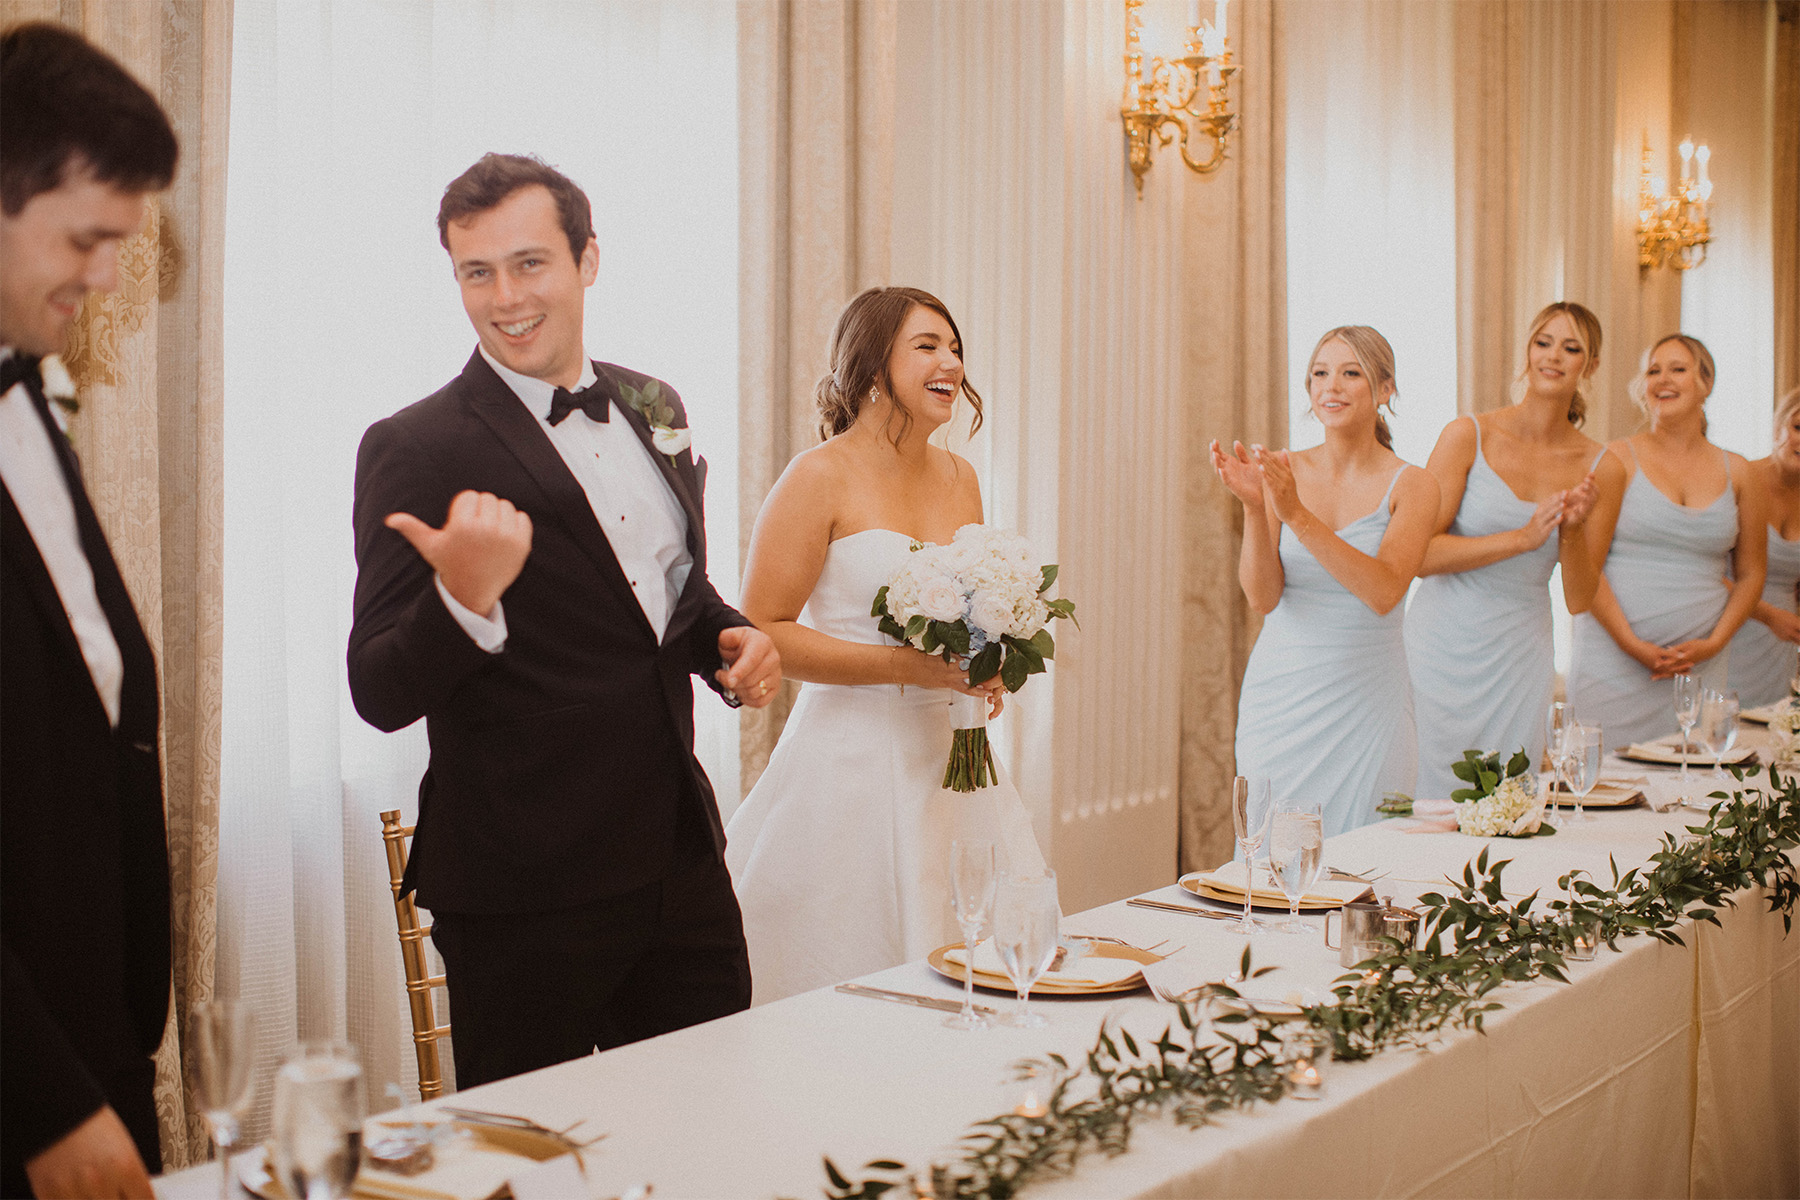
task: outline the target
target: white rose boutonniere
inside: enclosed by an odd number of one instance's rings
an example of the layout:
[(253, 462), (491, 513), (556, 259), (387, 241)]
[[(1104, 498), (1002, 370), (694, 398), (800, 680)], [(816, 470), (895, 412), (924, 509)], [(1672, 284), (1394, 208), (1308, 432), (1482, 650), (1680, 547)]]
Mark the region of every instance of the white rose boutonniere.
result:
[(619, 384), (620, 395), (624, 402), (644, 417), (650, 426), (652, 443), (656, 450), (668, 457), (672, 466), (679, 454), (688, 449), (691, 444), (691, 430), (686, 427), (674, 428), (675, 408), (664, 396), (661, 382), (651, 378), (641, 390), (626, 384)]
[(67, 433), (67, 418), (79, 410), (78, 389), (60, 355), (52, 354), (40, 360), (39, 369), (44, 395), (57, 406), (52, 412), (59, 425)]

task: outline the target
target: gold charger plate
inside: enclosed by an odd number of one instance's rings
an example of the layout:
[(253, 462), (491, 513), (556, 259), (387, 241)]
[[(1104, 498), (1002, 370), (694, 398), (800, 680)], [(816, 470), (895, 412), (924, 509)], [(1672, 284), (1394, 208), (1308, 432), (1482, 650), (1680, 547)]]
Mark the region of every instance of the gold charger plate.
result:
[[(1680, 766), (1684, 758), (1689, 766), (1711, 767), (1715, 761), (1712, 753), (1698, 747), (1684, 754), (1680, 751), (1659, 741), (1629, 744), (1613, 753), (1620, 759), (1669, 766)], [(1737, 746), (1723, 756), (1723, 765), (1748, 765), (1758, 760), (1754, 748)]]
[[(1115, 983), (1094, 985), (1080, 985), (1045, 979), (1033, 985), (1030, 994), (1033, 998), (1043, 995), (1093, 995), (1133, 991), (1147, 987), (1141, 971)], [(1092, 942), (1089, 954), (1098, 957), (1120, 959), (1140, 963), (1153, 963), (1163, 960), (1161, 956), (1132, 947), (1103, 942)], [(962, 943), (951, 943), (932, 951), (927, 958), (928, 965), (941, 975), (959, 984), (965, 980), (963, 969), (944, 958), (948, 952), (962, 947)], [(974, 985), (978, 988), (1016, 996), (1017, 989), (1008, 977), (976, 969), (974, 973)]]
[[(1198, 896), (1231, 905), (1241, 910), (1245, 896), (1241, 890), (1218, 887), (1199, 879), (1185, 878), (1179, 882), (1182, 888)], [(1252, 893), (1252, 910), (1267, 912), (1289, 912), (1288, 900), (1276, 893), (1267, 893), (1260, 890)], [(1321, 898), (1303, 898), (1299, 905), (1299, 911), (1315, 913), (1335, 910), (1341, 907), (1343, 902)]]
[[(1583, 808), (1629, 808), (1643, 804), (1645, 797), (1640, 786), (1633, 784), (1612, 784), (1602, 781), (1582, 801)], [(1575, 805), (1574, 795), (1555, 788), (1548, 793), (1548, 801), (1557, 807), (1572, 809)]]

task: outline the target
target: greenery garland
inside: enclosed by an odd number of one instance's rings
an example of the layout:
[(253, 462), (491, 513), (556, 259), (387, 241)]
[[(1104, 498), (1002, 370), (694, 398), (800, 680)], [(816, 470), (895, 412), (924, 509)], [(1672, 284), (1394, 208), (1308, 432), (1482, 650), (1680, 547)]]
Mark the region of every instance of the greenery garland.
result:
[[(1509, 859), (1490, 864), (1487, 849), (1468, 865), (1451, 895), (1423, 894), (1424, 949), (1413, 949), (1389, 938), (1387, 950), (1338, 980), (1335, 1003), (1305, 1009), (1306, 1021), (1329, 1034), (1338, 1060), (1361, 1060), (1391, 1046), (1428, 1044), (1448, 1029), (1481, 1027), (1486, 1014), (1502, 1007), (1493, 994), (1504, 983), (1547, 977), (1564, 983), (1563, 962), (1577, 921), (1597, 923), (1603, 941), (1641, 934), (1683, 945), (1677, 926), (1684, 919), (1714, 923), (1742, 888), (1765, 887), (1770, 912), (1781, 912), (1785, 932), (1790, 931), (1800, 885), (1790, 853), (1800, 842), (1800, 781), (1769, 768), (1767, 784), (1711, 793), (1721, 801), (1683, 839), (1668, 833), (1646, 863), (1621, 873), (1614, 862), (1606, 885), (1573, 871), (1557, 881), (1566, 895), (1538, 906), (1538, 893), (1510, 901), (1500, 883)], [(854, 1181), (826, 1157), (829, 1200), (870, 1200), (907, 1185), (913, 1194), (1006, 1200), (1039, 1179), (1071, 1174), (1084, 1154), (1123, 1155), (1137, 1117), (1167, 1111), (1182, 1126), (1200, 1127), (1223, 1113), (1279, 1100), (1289, 1092), (1282, 1021), (1239, 1003), (1236, 989), (1216, 983), (1177, 1007), (1178, 1024), (1144, 1047), (1124, 1028), (1106, 1024), (1079, 1069), (1057, 1054), (1017, 1064), (1020, 1075), (1053, 1079), (1044, 1116), (1001, 1114), (971, 1126), (958, 1161), (935, 1165), (923, 1181), (899, 1161), (873, 1160)], [(1254, 970), (1246, 947), (1239, 977), (1251, 978), (1274, 968)], [(1740, 783), (1763, 770), (1730, 768)]]

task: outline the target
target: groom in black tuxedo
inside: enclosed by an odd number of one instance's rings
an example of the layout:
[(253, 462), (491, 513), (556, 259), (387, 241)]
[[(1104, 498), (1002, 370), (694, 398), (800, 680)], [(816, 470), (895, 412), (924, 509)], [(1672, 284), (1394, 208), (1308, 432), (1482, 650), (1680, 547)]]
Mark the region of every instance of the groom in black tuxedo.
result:
[(358, 454), (354, 518), (358, 575), (348, 661), (353, 700), (366, 721), (390, 732), (425, 717), (431, 750), (407, 880), (435, 920), (434, 939), (446, 962), (458, 1086), (483, 1083), (742, 1010), (750, 1004), (749, 968), (714, 795), (693, 751), (693, 676), (700, 676), (732, 703), (768, 704), (780, 679), (773, 643), (719, 597), (707, 578), (701, 504), (703, 471), (688, 448), (685, 412), (672, 389), (632, 370), (586, 359), (582, 338), (584, 295), (599, 265), (587, 197), (569, 179), (534, 158), (488, 154), (445, 189), (438, 225), (479, 344), (460, 375), (436, 393), (369, 428)]
[(149, 1174), (160, 1167), (152, 1060), (164, 1032), (170, 986), (170, 896), (158, 745), (159, 698), (153, 654), (84, 488), (70, 444), (46, 395), (41, 357), (63, 352), (70, 324), (87, 293), (115, 287), (120, 245), (144, 224), (145, 196), (170, 185), (179, 151), (169, 122), (153, 97), (114, 61), (62, 26), (30, 23), (0, 35), (0, 928), (0, 1196), (151, 1196)]

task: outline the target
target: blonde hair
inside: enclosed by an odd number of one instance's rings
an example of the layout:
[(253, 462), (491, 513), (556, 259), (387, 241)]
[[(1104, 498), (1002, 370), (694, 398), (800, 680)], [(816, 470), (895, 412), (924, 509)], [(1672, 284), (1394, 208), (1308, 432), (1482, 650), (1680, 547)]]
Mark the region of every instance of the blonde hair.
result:
[[(1666, 343), (1677, 342), (1686, 348), (1695, 361), (1697, 376), (1706, 394), (1702, 400), (1709, 396), (1713, 388), (1716, 370), (1713, 355), (1697, 337), (1677, 332), (1658, 339), (1642, 355), (1637, 373), (1628, 386), (1628, 393), (1647, 421), (1651, 419), (1651, 410), (1646, 402), (1647, 388), (1647, 374), (1656, 351)], [(1705, 427), (1705, 419), (1703, 415), (1703, 432)]]
[[(1526, 336), (1526, 358), (1515, 377), (1514, 400), (1522, 398), (1529, 365), (1529, 346), (1548, 323), (1559, 315), (1567, 316), (1575, 329), (1575, 340), (1580, 344), (1589, 369), (1598, 361), (1602, 340), (1601, 322), (1593, 312), (1581, 304), (1567, 301), (1558, 301), (1544, 307), (1533, 319)], [(1575, 393), (1571, 398), (1567, 416), (1571, 424), (1578, 428), (1584, 424), (1587, 407), (1586, 384), (1591, 376), (1585, 372), (1577, 381)]]
[[(1391, 450), (1393, 445), (1391, 430), (1380, 410), (1384, 404), (1392, 411), (1392, 397), (1397, 395), (1394, 354), (1390, 344), (1378, 331), (1369, 326), (1353, 325), (1333, 328), (1320, 337), (1306, 363), (1307, 393), (1310, 399), (1310, 379), (1312, 367), (1324, 345), (1333, 340), (1343, 341), (1351, 350), (1376, 398), (1376, 439), (1382, 447)], [(1393, 388), (1392, 394), (1384, 402), (1380, 393), (1384, 386)]]

